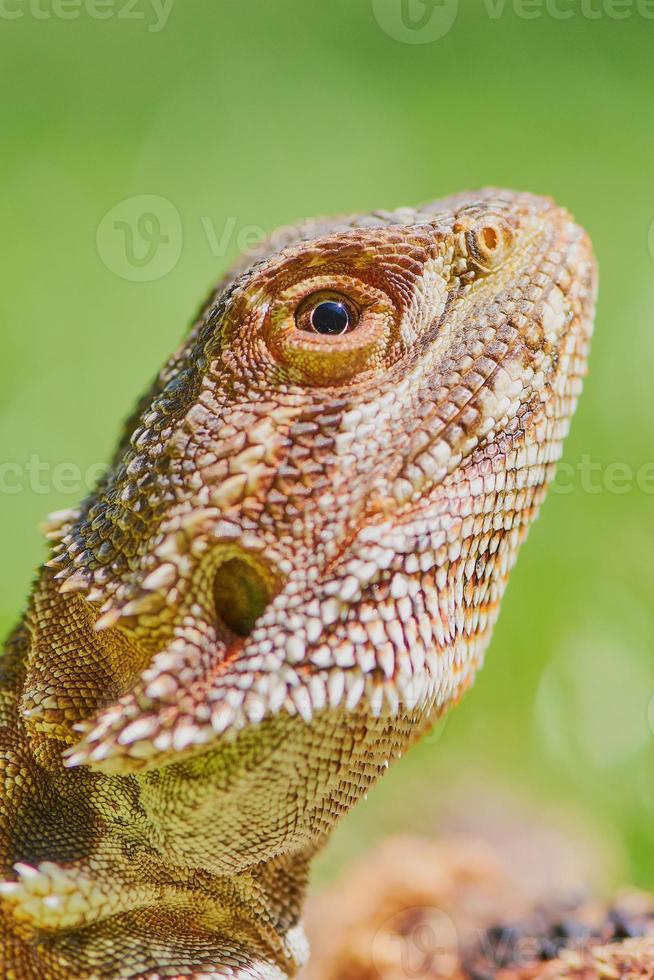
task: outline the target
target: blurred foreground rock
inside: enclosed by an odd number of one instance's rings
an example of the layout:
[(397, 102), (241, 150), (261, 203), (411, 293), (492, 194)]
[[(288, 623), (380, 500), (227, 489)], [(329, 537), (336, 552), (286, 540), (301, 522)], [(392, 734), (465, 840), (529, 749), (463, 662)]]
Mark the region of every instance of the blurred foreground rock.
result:
[(637, 891), (622, 894), (610, 901), (589, 900), (566, 884), (567, 895), (534, 894), (548, 855), (535, 850), (532, 864), (519, 867), (499, 849), (467, 839), (435, 840), (415, 837), (395, 837), (386, 841), (334, 885), (309, 902), (307, 927), (312, 948), (311, 964), (301, 974), (302, 980), (516, 980), (575, 978), (579, 980), (629, 980), (633, 978), (654, 978), (654, 899)]

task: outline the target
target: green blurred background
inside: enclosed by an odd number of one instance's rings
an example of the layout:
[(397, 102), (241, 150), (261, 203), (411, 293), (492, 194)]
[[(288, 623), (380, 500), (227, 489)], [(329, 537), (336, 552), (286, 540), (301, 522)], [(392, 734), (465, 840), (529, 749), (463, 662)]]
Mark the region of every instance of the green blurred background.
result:
[(653, 18), (647, 0), (557, 0), (449, 2), (428, 8), (413, 0), (402, 18), (401, 0), (174, 0), (167, 11), (153, 0), (87, 0), (3, 0), (0, 24), (3, 280), (0, 301), (2, 384), (0, 391), (0, 626), (10, 628), (45, 550), (36, 524), (47, 511), (74, 505), (112, 447), (119, 421), (177, 340), (211, 282), (255, 235), (310, 214), (394, 207), (489, 183), (547, 193), (569, 207), (592, 234), (601, 266), (601, 295), (590, 377), (566, 449), (559, 491), (550, 495), (512, 579), (485, 668), (470, 695), (433, 736), (409, 754), (340, 828), (317, 873), (324, 879), (377, 836), (399, 830), (479, 829), (511, 820), (555, 826), (606, 846), (608, 876), (654, 886), (652, 734), (654, 710), (652, 579), (654, 481), (652, 372), (654, 348)]

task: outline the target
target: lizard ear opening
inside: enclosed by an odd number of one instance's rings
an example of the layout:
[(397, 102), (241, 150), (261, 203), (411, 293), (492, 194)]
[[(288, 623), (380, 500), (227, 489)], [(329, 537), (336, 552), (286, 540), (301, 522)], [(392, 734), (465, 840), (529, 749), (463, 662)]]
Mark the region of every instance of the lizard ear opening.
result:
[(268, 587), (263, 577), (257, 569), (244, 560), (236, 557), (222, 562), (216, 571), (213, 584), (214, 605), (217, 617), (227, 628), (240, 637), (247, 637), (251, 632), (255, 622), (264, 610), (270, 599)]

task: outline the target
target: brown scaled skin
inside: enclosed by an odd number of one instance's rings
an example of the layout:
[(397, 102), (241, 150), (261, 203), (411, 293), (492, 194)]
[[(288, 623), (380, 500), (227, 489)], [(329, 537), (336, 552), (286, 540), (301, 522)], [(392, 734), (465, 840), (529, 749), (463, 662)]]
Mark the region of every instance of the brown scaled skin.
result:
[[(511, 566), (552, 474), (584, 374), (595, 296), (595, 266), (587, 236), (551, 200), (490, 189), (411, 209), (302, 226), (284, 242), (268, 242), (221, 283), (188, 337), (130, 419), (109, 475), (78, 511), (54, 516), (49, 531), (55, 547), (2, 663), (0, 850), (4, 867), (1, 974), (10, 978), (199, 976), (283, 979), (307, 957), (300, 919), (308, 863), (333, 826), (402, 751), (467, 688), (482, 660)], [(347, 329), (341, 334), (315, 332), (326, 302), (343, 304)]]

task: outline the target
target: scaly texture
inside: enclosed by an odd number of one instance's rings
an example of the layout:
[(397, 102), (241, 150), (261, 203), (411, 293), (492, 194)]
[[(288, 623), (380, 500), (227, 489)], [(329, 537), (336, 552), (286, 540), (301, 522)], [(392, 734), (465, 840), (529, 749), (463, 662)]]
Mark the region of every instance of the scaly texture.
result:
[(480, 665), (511, 566), (555, 467), (584, 374), (594, 304), (595, 268), (588, 238), (566, 213), (546, 198), (489, 190), (393, 212), (306, 224), (277, 235), (221, 282), (186, 340), (137, 407), (105, 480), (78, 511), (53, 515), (48, 534), (54, 549), (2, 661), (0, 847), (3, 866), (1, 975), (11, 978), (218, 976), (272, 980), (292, 975), (307, 955), (300, 920), (308, 863), (337, 821), (416, 737), (467, 688)]

